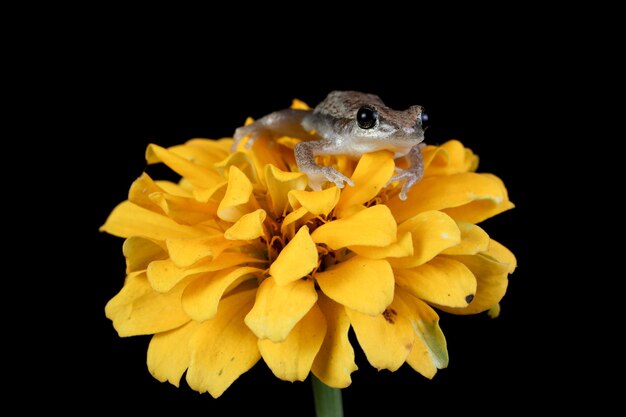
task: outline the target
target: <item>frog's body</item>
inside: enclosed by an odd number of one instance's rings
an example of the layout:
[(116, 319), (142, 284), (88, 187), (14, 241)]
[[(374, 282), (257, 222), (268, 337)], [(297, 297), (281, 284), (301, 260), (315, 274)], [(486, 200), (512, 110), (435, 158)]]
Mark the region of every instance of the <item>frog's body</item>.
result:
[(333, 91), (313, 110), (286, 109), (269, 114), (247, 126), (238, 128), (234, 136), (234, 148), (243, 138), (250, 136), (248, 147), (258, 136), (269, 135), (273, 137), (290, 136), (302, 139), (295, 147), (295, 157), (299, 170), (308, 176), (310, 188), (319, 189), (324, 181), (331, 181), (342, 189), (345, 183), (354, 186), (352, 180), (331, 167), (322, 167), (315, 163), (315, 155), (346, 155), (350, 157), (357, 158), (366, 153), (381, 150), (388, 150), (394, 152), (394, 158), (409, 158), (409, 169), (401, 170), (391, 178), (390, 182), (405, 180), (399, 197), (406, 200), (409, 189), (423, 177), (423, 161), (420, 148), (424, 138), (424, 131), (422, 127), (422, 107), (413, 106), (403, 111), (397, 111), (386, 107), (379, 97), (374, 95), (348, 91)]

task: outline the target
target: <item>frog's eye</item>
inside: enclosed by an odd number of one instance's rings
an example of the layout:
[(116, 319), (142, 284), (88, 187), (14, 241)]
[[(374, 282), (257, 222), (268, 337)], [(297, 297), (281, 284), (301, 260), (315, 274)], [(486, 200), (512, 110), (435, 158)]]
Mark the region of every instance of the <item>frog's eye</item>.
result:
[(422, 123), (426, 123), (428, 121), (429, 117), (427, 113), (423, 113), (423, 111), (420, 115), (420, 122)]
[(357, 122), (360, 128), (365, 129), (370, 129), (375, 126), (378, 119), (378, 114), (372, 107), (368, 106), (362, 106), (358, 111), (356, 116)]

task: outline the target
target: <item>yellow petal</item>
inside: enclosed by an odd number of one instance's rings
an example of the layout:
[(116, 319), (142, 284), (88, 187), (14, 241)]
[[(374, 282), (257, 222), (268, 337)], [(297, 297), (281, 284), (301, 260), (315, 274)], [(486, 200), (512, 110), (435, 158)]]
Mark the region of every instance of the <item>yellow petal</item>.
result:
[(312, 216), (304, 207), (295, 210), (290, 213), (285, 217), (281, 226), (281, 234), (291, 237), (295, 234), (295, 230)]
[(166, 193), (176, 196), (185, 197), (193, 197), (193, 186), (190, 188), (186, 188), (184, 185), (185, 183), (182, 178), (179, 183), (175, 183), (170, 181), (162, 180), (158, 180), (154, 182), (160, 189)]
[(326, 318), (327, 326), (327, 332), (323, 343), (312, 365), (312, 371), (315, 375), (318, 378), (328, 386), (336, 388), (345, 388), (351, 384), (351, 373), (358, 369), (356, 364), (354, 351), (348, 337), (348, 333), (350, 328), (350, 321), (344, 307), (336, 303), (327, 297), (322, 293), (319, 294), (318, 305)]
[(357, 338), (370, 364), (379, 370), (386, 369), (393, 371), (397, 370), (405, 361), (411, 351), (415, 338), (415, 333), (408, 319), (398, 314), (397, 302), (395, 300), (383, 313), (373, 316), (360, 313), (349, 308), (345, 308)]
[(126, 270), (127, 274), (132, 272), (146, 269), (150, 263), (150, 262), (167, 258), (167, 252), (158, 244), (151, 240), (139, 237), (131, 237), (126, 239), (123, 245), (123, 253), (126, 259)]
[(311, 110), (311, 108), (304, 102), (298, 99), (293, 99), (292, 102), (292, 104), (290, 108), (294, 109), (305, 110)]
[(394, 172), (395, 164), (393, 158), (393, 153), (386, 151), (380, 151), (364, 154), (361, 158), (351, 178), (354, 182), (354, 187), (346, 187), (341, 193), (341, 197), (336, 207), (340, 218), (343, 210), (351, 206), (364, 204), (374, 198), (383, 187), (388, 183)]
[(224, 160), (215, 164), (215, 169), (224, 176), (228, 177), (231, 169), (234, 166), (253, 182), (256, 183), (260, 183), (259, 174), (256, 169), (252, 156), (248, 153), (242, 152), (236, 152), (231, 154)]
[(498, 242), (493, 239), (490, 239), (488, 250), (484, 254), (492, 258), (502, 265), (508, 265), (507, 272), (509, 273), (513, 273), (517, 265), (517, 261), (513, 253), (504, 246)]
[(282, 171), (272, 165), (265, 166), (265, 177), (270, 201), (269, 203), (273, 213), (277, 216), (281, 216), (286, 210), (289, 204), (288, 195), (292, 190), (303, 190), (307, 184), (307, 175), (297, 172), (288, 172)]
[(246, 175), (241, 170), (234, 166), (231, 166), (229, 171), (228, 184), (225, 194), (218, 207), (217, 214), (222, 220), (233, 222), (237, 221), (243, 215), (251, 211), (248, 203), (252, 197), (253, 188), (252, 184)]
[(132, 183), (129, 191), (128, 200), (136, 205), (159, 214), (164, 214), (162, 209), (150, 199), (150, 195), (154, 193), (162, 193), (163, 189), (158, 185), (145, 173), (144, 173)]
[(312, 271), (318, 264), (318, 255), (316, 246), (309, 234), (307, 226), (302, 226), (291, 241), (285, 246), (271, 266), (269, 272), (279, 286), (285, 285), (304, 277)]
[(194, 278), (192, 282), (183, 290), (181, 301), (182, 307), (185, 312), (191, 319), (201, 322), (208, 320), (213, 319), (217, 313), (218, 305), (224, 293), (230, 288), (234, 288), (240, 283), (246, 280), (255, 278), (255, 274), (260, 274), (262, 270), (251, 267), (240, 267), (223, 270), (215, 273), (208, 273), (199, 277)]
[(398, 241), (384, 247), (358, 246), (350, 246), (349, 249), (362, 256), (372, 259), (397, 258), (402, 257), (412, 256), (414, 252), (411, 232), (406, 232), (408, 233), (401, 234)]
[[(286, 171), (296, 171), (296, 169), (290, 169), (290, 166), (295, 166), (294, 155), (293, 151), (283, 152), (287, 149), (282, 148), (276, 141), (268, 137), (263, 137), (256, 140), (253, 146), (254, 151), (250, 153), (250, 155), (257, 170), (260, 174), (259, 183), (266, 185), (266, 180), (264, 177), (264, 167), (270, 164), (276, 166), (279, 170)], [(293, 162), (293, 165), (289, 165)]]
[(461, 233), (461, 240), (459, 244), (448, 248), (442, 251), (442, 254), (455, 255), (472, 255), (481, 252), (487, 251), (489, 244), (489, 236), (483, 229), (470, 223), (462, 222), (457, 222), (457, 225)]
[(413, 369), (425, 377), (431, 379), (435, 376), (437, 369), (433, 361), (431, 353), (424, 342), (418, 337), (416, 336), (412, 349), (407, 358), (406, 361)]
[[(409, 320), (417, 336), (416, 341), (417, 347), (416, 356), (425, 347), (428, 351), (430, 355), (430, 359), (436, 368), (442, 369), (448, 366), (449, 359), (446, 340), (444, 335), (439, 326), (439, 316), (432, 308), (422, 301), (399, 288), (396, 295), (398, 302), (398, 312)], [(413, 356), (408, 358), (409, 364), (420, 373), (421, 368), (428, 375), (430, 367), (426, 364), (420, 362), (425, 359)]]
[(179, 224), (165, 216), (153, 212), (126, 201), (118, 205), (112, 212), (100, 230), (119, 237), (127, 238), (133, 236), (138, 236), (150, 239), (160, 240), (164, 240), (168, 238), (192, 238), (199, 237), (205, 234), (202, 230), (189, 226)]
[(461, 173), (456, 175), (428, 177), (423, 179), (411, 188), (406, 201), (402, 201), (398, 197), (394, 197), (386, 203), (392, 211), (399, 223), (419, 213), (430, 210), (444, 210), (457, 220), (472, 223), (476, 223), (489, 217), (513, 207), (509, 200), (505, 189), (501, 181), (496, 177), (489, 174)]
[(229, 268), (238, 265), (253, 263), (266, 262), (242, 253), (223, 253), (215, 259), (208, 259), (188, 267), (179, 267), (170, 259), (155, 261), (151, 262), (147, 269), (148, 280), (155, 291), (162, 292), (167, 292), (186, 277)]
[(321, 191), (305, 191), (295, 190), (289, 192), (288, 197), (291, 207), (296, 209), (303, 207), (310, 213), (316, 216), (320, 215), (327, 216), (337, 203), (339, 199), (341, 192), (337, 187), (333, 186)]
[(229, 240), (250, 240), (258, 238), (265, 234), (263, 223), (266, 217), (266, 212), (262, 209), (258, 209), (253, 212), (245, 214), (238, 219), (233, 225), (224, 232), (224, 237)]
[(242, 374), (246, 372), (256, 364), (260, 358), (256, 337), (242, 321), (252, 304), (255, 290), (236, 293), (223, 299), (220, 304), (218, 315), (214, 319), (201, 323), (190, 339), (189, 344), (191, 352), (190, 364), (186, 378), (189, 385), (192, 389), (201, 392), (208, 391), (213, 397), (217, 398)]
[(156, 205), (169, 217), (181, 224), (194, 225), (214, 218), (217, 210), (217, 203), (212, 201), (204, 202), (200, 202), (192, 198), (171, 195), (163, 192), (154, 192), (149, 195), (149, 199)]
[(443, 257), (437, 257), (427, 263), (413, 269), (395, 269), (396, 283), (417, 297), (429, 302), (450, 307), (467, 307), (475, 296), (477, 287), (476, 279), (470, 270), (461, 262)]
[(278, 286), (271, 277), (264, 280), (258, 290), (254, 306), (245, 318), (245, 322), (259, 339), (268, 339), (274, 342), (280, 342), (285, 340), (294, 327), (307, 313), (315, 303), (317, 299), (317, 293), (312, 280), (299, 280), (284, 286)]
[(149, 284), (145, 272), (129, 274), (122, 290), (108, 302), (105, 308), (106, 317), (113, 321), (113, 326), (121, 337), (157, 333), (173, 329), (182, 325), (189, 321), (189, 318), (182, 309), (180, 300), (183, 290), (188, 283), (182, 282), (167, 293), (163, 294), (155, 292)]
[(488, 310), (487, 314), (492, 318), (496, 318), (499, 316), (501, 309), (500, 305), (501, 304), (497, 303)]
[(473, 171), (477, 168), (478, 162), (478, 158), (470, 149), (466, 148), (457, 140), (451, 140), (438, 147), (432, 146), (422, 150), (424, 158), (425, 172), (425, 176), (444, 175), (450, 175), (458, 173)]
[(498, 243), (492, 240), (488, 251), (475, 255), (471, 255), (455, 256), (451, 258), (461, 262), (466, 265), (476, 278), (477, 282), (476, 294), (470, 305), (465, 308), (450, 308), (442, 306), (440, 308), (445, 311), (455, 314), (475, 314), (488, 310), (500, 302), (506, 291), (508, 284), (508, 274), (512, 272), (515, 268), (516, 262), (514, 257), (510, 251)]
[(205, 188), (209, 188), (224, 180), (222, 176), (212, 169), (198, 165), (155, 144), (151, 144), (147, 147), (146, 154), (146, 159), (149, 164), (161, 162), (165, 163), (166, 165), (196, 186)]
[(215, 164), (225, 159), (230, 153), (230, 147), (233, 141), (226, 139), (218, 140), (196, 139), (191, 139), (184, 144), (167, 148), (170, 152), (198, 165), (204, 167), (213, 168)]
[(383, 187), (388, 183), (389, 179), (393, 176), (395, 165), (392, 152), (386, 151), (379, 151), (372, 153), (364, 154), (361, 158), (351, 178), (354, 181), (355, 187), (346, 187), (341, 193), (340, 200), (337, 205), (338, 217), (342, 217), (342, 211), (351, 206), (364, 204), (376, 196)]
[(166, 242), (168, 252), (173, 263), (179, 267), (188, 267), (205, 258), (215, 258), (221, 254), (224, 250), (242, 245), (246, 242), (228, 240), (220, 233), (195, 239), (168, 239)]
[(380, 314), (386, 309), (393, 300), (394, 288), (394, 277), (393, 272), (388, 262), (384, 260), (375, 260), (357, 256), (337, 264), (323, 272), (319, 272), (315, 274), (317, 282), (324, 293), (335, 301), (361, 313), (372, 316)]
[(258, 340), (258, 346), (264, 360), (275, 375), (282, 380), (291, 381), (303, 381), (308, 376), (313, 362), (324, 340), (327, 326), (325, 317), (318, 306), (314, 305), (299, 323), (294, 327), (285, 340), (279, 343), (275, 343), (268, 339)]
[(472, 196), (474, 199), (470, 202), (460, 206), (448, 208), (443, 210), (456, 220), (472, 223), (478, 223), (486, 219), (494, 216), (500, 213), (515, 207), (513, 203), (509, 201), (506, 189), (503, 183), (498, 177), (488, 174), (480, 174), (490, 178), (494, 183), (499, 184), (501, 191), (500, 195), (492, 196)]
[(148, 368), (150, 372), (155, 378), (161, 382), (167, 381), (178, 387), (182, 376), (190, 364), (191, 354), (189, 343), (191, 337), (201, 324), (191, 321), (190, 322), (176, 329), (154, 335), (151, 340), (148, 348), (147, 361)]
[[(219, 207), (219, 203), (223, 198), (228, 185), (228, 182), (225, 180), (210, 188), (200, 188), (194, 187), (191, 194), (197, 201), (202, 202), (208, 202), (210, 201), (218, 203)], [(183, 179), (181, 183), (185, 180)]]
[(393, 267), (409, 268), (421, 265), (432, 259), (444, 250), (450, 247), (458, 245), (461, 239), (461, 234), (457, 225), (454, 220), (444, 213), (437, 211), (426, 211), (406, 220), (398, 226), (398, 233), (406, 233), (410, 232), (412, 237), (413, 255), (405, 258), (393, 259), (391, 260)]
[(381, 247), (386, 246), (396, 241), (396, 237), (397, 225), (389, 209), (384, 205), (376, 205), (362, 210), (351, 216), (329, 222), (317, 228), (311, 235), (314, 242), (319, 243), (324, 243), (332, 249), (337, 249), (348, 246), (355, 245), (359, 245)]

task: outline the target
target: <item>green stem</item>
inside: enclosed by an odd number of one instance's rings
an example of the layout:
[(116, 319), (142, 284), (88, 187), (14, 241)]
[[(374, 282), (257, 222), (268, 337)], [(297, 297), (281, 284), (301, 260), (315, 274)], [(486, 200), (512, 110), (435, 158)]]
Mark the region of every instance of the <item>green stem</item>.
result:
[(311, 377), (313, 389), (316, 413), (316, 417), (343, 417), (343, 408), (342, 403), (341, 390), (337, 388), (333, 388), (326, 385), (311, 373)]

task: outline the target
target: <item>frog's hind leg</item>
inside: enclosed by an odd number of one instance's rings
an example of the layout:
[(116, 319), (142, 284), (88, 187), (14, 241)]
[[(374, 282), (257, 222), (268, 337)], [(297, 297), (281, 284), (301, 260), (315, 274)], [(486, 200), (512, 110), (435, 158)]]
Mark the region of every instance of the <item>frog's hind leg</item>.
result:
[(244, 149), (250, 149), (255, 141), (264, 136), (268, 136), (274, 139), (284, 136), (288, 136), (298, 138), (305, 140), (310, 140), (313, 136), (302, 127), (302, 120), (310, 111), (294, 109), (286, 109), (271, 113), (257, 120), (251, 124), (237, 128), (234, 135), (234, 141), (231, 149), (234, 153), (239, 147), (239, 144), (248, 136), (248, 140), (245, 142)]

